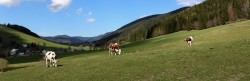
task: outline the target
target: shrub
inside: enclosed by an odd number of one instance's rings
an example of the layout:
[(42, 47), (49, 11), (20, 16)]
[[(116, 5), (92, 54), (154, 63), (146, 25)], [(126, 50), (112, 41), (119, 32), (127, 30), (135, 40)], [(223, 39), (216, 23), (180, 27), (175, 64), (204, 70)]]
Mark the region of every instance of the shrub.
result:
[(0, 70), (2, 73), (4, 69), (8, 67), (8, 61), (6, 59), (2, 58), (0, 58)]

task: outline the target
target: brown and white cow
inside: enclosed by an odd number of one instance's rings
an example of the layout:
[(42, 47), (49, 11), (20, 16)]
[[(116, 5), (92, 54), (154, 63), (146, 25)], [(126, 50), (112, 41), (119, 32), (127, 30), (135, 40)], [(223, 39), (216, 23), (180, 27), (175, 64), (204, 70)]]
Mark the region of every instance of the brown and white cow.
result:
[(185, 40), (188, 44), (188, 48), (189, 46), (190, 48), (193, 41), (194, 40), (192, 36), (188, 36)]
[(112, 55), (114, 54), (112, 54), (114, 51), (115, 55), (120, 55), (121, 54), (121, 50), (118, 43), (110, 43), (108, 49), (109, 47), (109, 54)]

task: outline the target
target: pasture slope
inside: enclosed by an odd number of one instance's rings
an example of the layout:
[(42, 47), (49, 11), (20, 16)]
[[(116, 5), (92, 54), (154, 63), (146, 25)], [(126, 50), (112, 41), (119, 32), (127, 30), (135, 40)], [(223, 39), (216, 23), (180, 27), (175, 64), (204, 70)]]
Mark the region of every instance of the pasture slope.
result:
[[(142, 41), (131, 43), (123, 46), (122, 55), (116, 56), (112, 56), (108, 55), (108, 51), (87, 52), (71, 54), (64, 54), (58, 55), (59, 59), (59, 67), (53, 68), (46, 68), (44, 61), (23, 63), (12, 63), (6, 72), (0, 73), (0, 81), (160, 81), (229, 81), (245, 81), (250, 80), (250, 21), (242, 21), (244, 22), (239, 22), (211, 28), (202, 30), (182, 31)], [(187, 47), (186, 42), (183, 40), (191, 34), (194, 38), (194, 42), (192, 47)]]
[(28, 35), (18, 31), (12, 29), (7, 27), (1, 26), (0, 27), (0, 37), (4, 39), (13, 40), (17, 41), (18, 42), (26, 43), (30, 43), (34, 42), (38, 44), (39, 45), (47, 44), (46, 45), (47, 47), (56, 48), (68, 48), (68, 46), (54, 43), (38, 38)]

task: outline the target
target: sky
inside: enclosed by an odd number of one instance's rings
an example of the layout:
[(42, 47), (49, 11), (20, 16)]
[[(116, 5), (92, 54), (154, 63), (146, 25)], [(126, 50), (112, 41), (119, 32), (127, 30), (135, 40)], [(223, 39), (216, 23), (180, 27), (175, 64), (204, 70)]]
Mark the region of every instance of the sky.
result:
[(114, 31), (127, 24), (137, 19), (147, 16), (155, 14), (163, 14), (177, 9), (183, 7), (188, 6), (192, 6), (200, 3), (205, 0), (0, 0), (0, 24), (8, 23), (21, 25), (27, 28), (41, 36), (51, 36), (60, 35), (79, 36), (88, 37), (97, 36), (109, 32)]

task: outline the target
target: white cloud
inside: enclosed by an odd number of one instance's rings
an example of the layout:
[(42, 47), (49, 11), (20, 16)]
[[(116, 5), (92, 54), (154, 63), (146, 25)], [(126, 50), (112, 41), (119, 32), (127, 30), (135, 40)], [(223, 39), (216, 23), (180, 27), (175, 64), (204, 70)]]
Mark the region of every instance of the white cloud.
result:
[(196, 4), (199, 4), (205, 0), (177, 0), (177, 2), (179, 5), (186, 6), (192, 6)]
[(78, 8), (76, 11), (77, 15), (81, 15), (82, 13), (82, 8)]
[(88, 16), (91, 16), (93, 13), (92, 12), (88, 12)]
[(53, 12), (58, 12), (63, 9), (69, 6), (71, 2), (71, 0), (51, 0), (52, 2), (49, 6), (50, 10)]
[(19, 5), (24, 2), (45, 2), (45, 0), (0, 0), (0, 5), (2, 5), (8, 7), (13, 7)]
[(23, 0), (21, 1), (25, 1), (36, 2), (43, 2), (47, 0)]
[(90, 18), (86, 20), (88, 21), (86, 22), (92, 23), (96, 21), (96, 19), (94, 18)]
[(21, 2), (21, 0), (0, 0), (0, 5), (2, 5), (8, 7), (12, 7), (20, 4)]
[(86, 16), (89, 17), (87, 20), (88, 23), (91, 23), (96, 22), (96, 19), (90, 16), (94, 15), (93, 14), (90, 10)]

